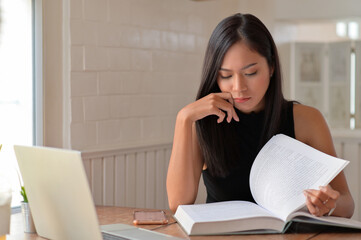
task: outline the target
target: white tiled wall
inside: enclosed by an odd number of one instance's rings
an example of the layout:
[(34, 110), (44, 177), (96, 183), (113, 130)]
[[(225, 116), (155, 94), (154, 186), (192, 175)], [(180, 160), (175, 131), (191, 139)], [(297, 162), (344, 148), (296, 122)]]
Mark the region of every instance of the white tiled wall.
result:
[(177, 112), (185, 105), (194, 100), (198, 88), (205, 47), (211, 32), (221, 18), (237, 12), (239, 0), (215, 1), (168, 0), (70, 0), (69, 8), (70, 40), (70, 48), (71, 142), (71, 148), (82, 150), (96, 148), (105, 148), (124, 144), (157, 141), (172, 141), (174, 123)]

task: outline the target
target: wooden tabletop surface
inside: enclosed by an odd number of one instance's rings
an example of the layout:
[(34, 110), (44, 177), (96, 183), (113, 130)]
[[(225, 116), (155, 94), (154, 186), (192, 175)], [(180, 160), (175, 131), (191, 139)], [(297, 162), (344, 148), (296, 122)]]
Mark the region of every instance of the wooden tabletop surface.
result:
[[(189, 237), (174, 220), (170, 211), (165, 209), (165, 211), (169, 220), (169, 225), (139, 225), (139, 227), (174, 236), (186, 239), (199, 240), (217, 240), (224, 239), (228, 240), (239, 239), (247, 239), (254, 240), (258, 239), (277, 240), (304, 240), (309, 239), (316, 240), (351, 239), (361, 239), (361, 233), (327, 233), (318, 234), (314, 233), (302, 234), (283, 234), (261, 235), (239, 235), (217, 236), (193, 236)], [(102, 225), (118, 223), (133, 225), (133, 214), (134, 210), (151, 210), (149, 209), (128, 208), (122, 207), (112, 207), (98, 206), (96, 208), (100, 224)], [(6, 240), (35, 240), (46, 239), (34, 234), (24, 233), (24, 230), (21, 213), (11, 215), (11, 227), (10, 234), (6, 236)]]

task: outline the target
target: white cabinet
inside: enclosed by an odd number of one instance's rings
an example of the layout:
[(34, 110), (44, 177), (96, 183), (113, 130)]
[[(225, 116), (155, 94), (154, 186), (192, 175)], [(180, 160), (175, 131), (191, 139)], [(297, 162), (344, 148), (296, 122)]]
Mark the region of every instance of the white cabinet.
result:
[[(315, 42), (299, 42), (284, 44), (279, 47), (283, 76), (285, 96), (289, 99), (296, 100), (303, 104), (315, 107), (321, 111), (327, 120), (331, 128), (342, 129), (346, 129), (350, 127), (350, 123), (351, 89), (351, 54), (354, 48), (355, 42), (346, 41), (344, 42), (323, 43)], [(356, 111), (358, 115), (358, 122), (357, 126), (361, 126), (361, 116), (357, 106), (361, 106), (361, 99), (359, 98), (359, 103), (356, 107)], [(361, 92), (361, 85), (360, 83), (357, 91)], [(361, 68), (361, 61), (356, 62)], [(359, 77), (355, 83), (361, 82)], [(360, 51), (361, 47), (358, 45)]]
[[(343, 42), (322, 43), (318, 42), (298, 42), (285, 44), (278, 46), (283, 75), (283, 88), (286, 99), (296, 100), (304, 104), (315, 107), (321, 111), (325, 117), (331, 129), (334, 143), (338, 157), (351, 161), (344, 171), (350, 190), (355, 202), (355, 211), (352, 219), (361, 220), (361, 41), (345, 41)], [(350, 130), (350, 119), (353, 116), (355, 120), (355, 130)], [(355, 113), (351, 116), (351, 108)]]

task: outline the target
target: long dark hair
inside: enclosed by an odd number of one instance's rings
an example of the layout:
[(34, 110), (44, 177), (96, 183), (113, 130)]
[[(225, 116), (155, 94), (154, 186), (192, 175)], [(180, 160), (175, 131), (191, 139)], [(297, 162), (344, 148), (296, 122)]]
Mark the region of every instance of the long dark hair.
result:
[[(263, 126), (260, 126), (263, 130), (261, 146), (279, 131), (279, 125), (282, 109), (286, 103), (282, 93), (281, 78), (281, 71), (277, 49), (273, 39), (270, 33), (262, 22), (256, 17), (250, 14), (242, 14), (238, 13), (222, 20), (215, 28), (209, 40), (204, 59), (202, 74), (200, 87), (197, 94), (197, 100), (211, 93), (220, 92), (217, 82), (218, 72), (221, 67), (224, 56), (229, 48), (238, 41), (243, 41), (251, 49), (255, 51), (266, 59), (269, 67), (273, 68), (273, 72), (268, 89), (265, 95), (265, 118)], [(199, 142), (208, 171), (215, 176), (226, 176), (234, 165), (237, 159), (241, 157), (234, 142), (234, 132), (230, 126), (230, 124), (224, 123), (219, 124), (216, 122), (217, 116), (213, 115), (204, 118), (196, 122), (196, 129)]]

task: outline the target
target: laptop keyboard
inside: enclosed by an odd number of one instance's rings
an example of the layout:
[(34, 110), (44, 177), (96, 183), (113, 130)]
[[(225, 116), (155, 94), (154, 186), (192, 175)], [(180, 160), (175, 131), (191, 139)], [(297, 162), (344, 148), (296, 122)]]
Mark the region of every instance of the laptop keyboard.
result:
[(128, 240), (130, 239), (126, 238), (118, 236), (113, 235), (108, 233), (102, 232), (102, 234), (103, 240)]
[(181, 238), (175, 237), (145, 229), (135, 227), (130, 225), (120, 224), (112, 224), (108, 225), (102, 225), (101, 227), (103, 240), (132, 240), (136, 239), (157, 240), (181, 240)]

